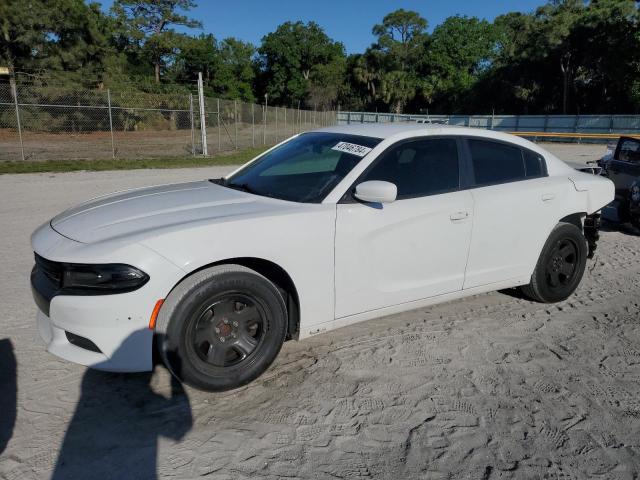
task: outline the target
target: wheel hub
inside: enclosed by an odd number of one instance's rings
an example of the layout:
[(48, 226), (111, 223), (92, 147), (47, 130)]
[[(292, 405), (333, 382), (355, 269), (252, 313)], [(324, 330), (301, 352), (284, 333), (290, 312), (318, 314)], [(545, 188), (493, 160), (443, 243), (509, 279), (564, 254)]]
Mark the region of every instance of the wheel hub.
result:
[[(218, 325), (219, 335), (221, 337), (225, 337), (230, 336), (234, 329), (228, 323), (220, 322)], [(225, 319), (226, 322), (229, 322), (227, 321), (229, 320)]]
[(233, 294), (221, 298), (202, 311), (195, 323), (192, 332), (192, 341), (193, 348), (202, 361), (217, 366), (226, 366), (236, 364), (248, 357), (256, 348), (261, 338), (264, 334), (264, 317), (261, 309), (257, 308), (256, 302), (251, 298), (241, 294)]

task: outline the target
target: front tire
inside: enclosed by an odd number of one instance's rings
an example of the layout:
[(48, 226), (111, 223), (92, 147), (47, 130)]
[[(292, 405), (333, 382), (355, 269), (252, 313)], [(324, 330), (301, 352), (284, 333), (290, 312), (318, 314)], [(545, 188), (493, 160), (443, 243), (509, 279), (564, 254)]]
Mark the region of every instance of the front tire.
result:
[(534, 271), (529, 285), (521, 287), (523, 293), (533, 300), (544, 303), (553, 303), (565, 300), (576, 290), (584, 274), (588, 252), (587, 242), (581, 230), (576, 225), (565, 223), (559, 223), (551, 233), (544, 246)]
[(284, 300), (275, 285), (257, 272), (239, 265), (220, 265), (198, 272), (182, 281), (169, 295), (162, 306), (156, 325), (156, 339), (161, 358), (171, 373), (181, 381), (196, 388), (209, 391), (222, 391), (237, 388), (250, 382), (262, 374), (276, 358), (285, 339), (287, 324), (287, 313)]

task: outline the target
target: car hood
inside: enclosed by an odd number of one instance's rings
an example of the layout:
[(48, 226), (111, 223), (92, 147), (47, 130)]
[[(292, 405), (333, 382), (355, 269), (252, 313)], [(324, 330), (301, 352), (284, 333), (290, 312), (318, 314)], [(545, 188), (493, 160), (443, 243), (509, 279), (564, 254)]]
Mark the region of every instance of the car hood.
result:
[(164, 185), (126, 191), (100, 197), (67, 210), (51, 220), (51, 227), (63, 236), (82, 243), (93, 243), (120, 237), (149, 233), (161, 229), (205, 221), (221, 221), (239, 217), (267, 214), (294, 208), (298, 204), (250, 194), (220, 186), (208, 181)]

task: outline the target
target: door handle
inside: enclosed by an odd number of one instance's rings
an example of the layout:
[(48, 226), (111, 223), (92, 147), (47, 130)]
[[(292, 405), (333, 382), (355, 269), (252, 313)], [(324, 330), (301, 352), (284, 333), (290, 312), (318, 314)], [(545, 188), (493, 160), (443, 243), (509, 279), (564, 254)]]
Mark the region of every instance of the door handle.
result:
[(549, 201), (554, 199), (555, 198), (555, 194), (549, 193), (545, 194), (543, 194), (541, 198), (542, 198), (542, 201)]
[(466, 219), (469, 217), (469, 213), (465, 211), (461, 211), (450, 214), (450, 220), (454, 222), (457, 221), (461, 221)]

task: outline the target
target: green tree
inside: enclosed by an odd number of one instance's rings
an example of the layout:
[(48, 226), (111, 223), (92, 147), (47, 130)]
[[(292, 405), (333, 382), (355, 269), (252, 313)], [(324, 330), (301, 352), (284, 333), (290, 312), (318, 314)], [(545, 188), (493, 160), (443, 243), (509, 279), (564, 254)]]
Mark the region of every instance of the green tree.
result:
[(416, 95), (421, 89), (421, 82), (416, 71), (416, 65), (424, 53), (424, 45), (427, 38), (426, 29), (429, 23), (416, 12), (399, 9), (386, 15), (381, 24), (374, 25), (372, 32), (377, 38), (377, 42), (372, 45), (358, 61), (355, 66), (354, 75), (355, 79), (365, 85), (368, 98), (375, 104), (388, 108), (397, 113), (401, 113), (405, 107)]
[(399, 69), (405, 71), (409, 63), (415, 56), (421, 54), (420, 50), (426, 37), (426, 30), (428, 26), (427, 20), (421, 17), (418, 12), (399, 9), (386, 15), (383, 19), (382, 24), (378, 24), (373, 27), (372, 33), (378, 37), (377, 48), (388, 54), (399, 62)]
[(187, 11), (195, 6), (195, 2), (191, 0), (116, 0), (112, 8), (113, 13), (134, 43), (139, 44), (153, 65), (156, 84), (160, 82), (161, 70), (170, 60), (171, 55), (175, 55), (185, 38), (185, 35), (176, 33), (172, 26), (181, 26), (189, 28), (201, 28), (201, 22), (189, 18), (180, 12)]
[(426, 51), (421, 63), (420, 68), (424, 81), (423, 90), (425, 99), (435, 101), (440, 107), (454, 111), (459, 109), (459, 104), (483, 72), (491, 67), (496, 44), (496, 38), (492, 25), (486, 21), (474, 17), (454, 16), (448, 18), (435, 28), (429, 40)]
[(319, 25), (314, 22), (305, 23), (299, 22), (286, 22), (278, 27), (275, 31), (265, 36), (259, 49), (262, 90), (273, 102), (283, 104), (292, 104), (298, 101), (305, 102), (312, 82), (312, 74), (319, 71), (317, 66), (330, 64), (337, 61), (345, 56), (343, 45), (330, 39)]
[(103, 61), (109, 50), (110, 22), (101, 12), (97, 4), (86, 4), (81, 0), (31, 0), (27, 9), (24, 3), (16, 0), (0, 1), (0, 62), (8, 67), (12, 75), (16, 69), (49, 71), (49, 75), (55, 72), (64, 71), (71, 75), (74, 81), (82, 82), (87, 78), (100, 81), (103, 71)]
[(234, 38), (227, 38), (220, 43), (218, 50), (219, 61), (218, 68), (213, 77), (213, 86), (217, 94), (219, 94), (227, 98), (238, 99), (251, 102), (255, 101), (253, 90), (255, 78), (255, 72), (253, 62), (253, 57), (256, 50), (254, 46), (249, 43), (243, 42)]
[(208, 85), (211, 83), (216, 72), (220, 70), (221, 61), (218, 43), (215, 37), (211, 34), (202, 34), (196, 37), (185, 37), (182, 41), (180, 50), (173, 66), (173, 74), (177, 82), (182, 83), (191, 83), (196, 79), (199, 72), (203, 73), (203, 84)]

